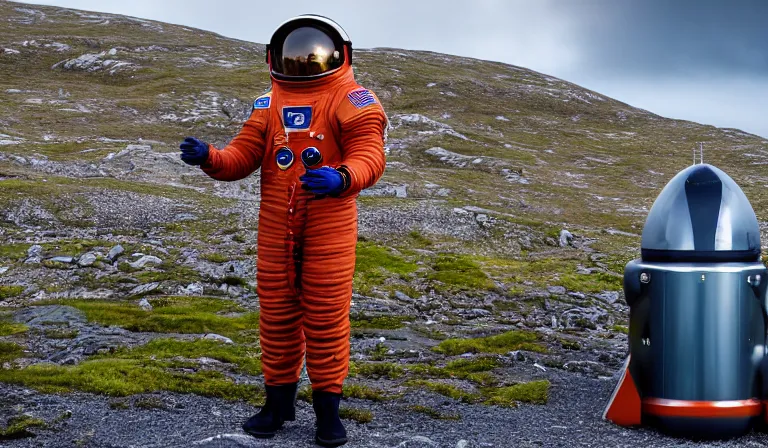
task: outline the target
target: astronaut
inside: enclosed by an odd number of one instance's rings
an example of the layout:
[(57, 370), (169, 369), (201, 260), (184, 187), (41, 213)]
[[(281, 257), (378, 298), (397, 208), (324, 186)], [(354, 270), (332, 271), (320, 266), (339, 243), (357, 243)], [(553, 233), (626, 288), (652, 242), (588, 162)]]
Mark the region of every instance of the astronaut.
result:
[(241, 131), (223, 150), (191, 137), (180, 145), (182, 161), (199, 167), (212, 178), (223, 181), (234, 181), (245, 178), (261, 167), (261, 199), (258, 230), (257, 289), (260, 302), (260, 336), (266, 395), (266, 405), (242, 427), (255, 437), (270, 438), (288, 421), (294, 420), (297, 386), (304, 359), (312, 386), (313, 406), (317, 418), (316, 443), (330, 448), (347, 442), (346, 431), (338, 415), (343, 383), (348, 372), (350, 323), (349, 318), (357, 236), (356, 198), (360, 191), (377, 183), (385, 168), (384, 144), (387, 118), (377, 96), (355, 82), (352, 67), (352, 46), (349, 37), (337, 23), (323, 16), (303, 15), (286, 21), (276, 29), (267, 48), (267, 62), (271, 71), (272, 90), (255, 100), (251, 114)]

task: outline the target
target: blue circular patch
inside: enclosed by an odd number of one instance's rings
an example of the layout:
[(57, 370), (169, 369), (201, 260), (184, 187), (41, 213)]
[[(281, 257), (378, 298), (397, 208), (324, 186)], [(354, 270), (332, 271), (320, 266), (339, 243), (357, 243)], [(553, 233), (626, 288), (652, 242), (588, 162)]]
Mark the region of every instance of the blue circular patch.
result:
[(287, 170), (292, 164), (294, 160), (294, 155), (292, 151), (287, 147), (283, 147), (277, 151), (276, 158), (276, 162), (278, 166), (281, 170)]
[(308, 167), (312, 167), (318, 165), (322, 162), (322, 155), (319, 150), (315, 147), (308, 147), (302, 151), (301, 155), (303, 164)]

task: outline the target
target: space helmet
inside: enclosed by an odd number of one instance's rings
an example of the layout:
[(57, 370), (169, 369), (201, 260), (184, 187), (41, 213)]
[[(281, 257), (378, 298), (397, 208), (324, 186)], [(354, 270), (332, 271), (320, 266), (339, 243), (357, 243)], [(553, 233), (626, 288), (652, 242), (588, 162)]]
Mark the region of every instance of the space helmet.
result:
[(337, 71), (345, 65), (351, 65), (352, 45), (347, 34), (340, 25), (329, 18), (317, 15), (301, 15), (285, 21), (276, 29), (267, 47), (267, 62), (270, 68), (271, 75), (278, 80), (289, 81), (309, 81), (327, 76)]

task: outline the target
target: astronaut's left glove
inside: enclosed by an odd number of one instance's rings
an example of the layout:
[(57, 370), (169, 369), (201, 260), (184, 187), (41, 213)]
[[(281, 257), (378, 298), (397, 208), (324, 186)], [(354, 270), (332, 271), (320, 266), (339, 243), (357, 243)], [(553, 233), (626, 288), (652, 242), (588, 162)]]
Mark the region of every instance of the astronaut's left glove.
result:
[(328, 195), (333, 196), (338, 195), (349, 187), (349, 175), (346, 170), (330, 168), (326, 166), (318, 169), (307, 169), (305, 174), (299, 178), (302, 183), (302, 188), (319, 195)]

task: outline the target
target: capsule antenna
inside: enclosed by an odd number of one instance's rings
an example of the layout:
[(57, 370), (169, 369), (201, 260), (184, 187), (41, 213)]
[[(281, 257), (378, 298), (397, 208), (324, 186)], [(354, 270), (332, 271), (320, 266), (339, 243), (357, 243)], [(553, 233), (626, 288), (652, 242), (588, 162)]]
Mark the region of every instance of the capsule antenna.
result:
[(700, 142), (700, 163), (703, 164), (703, 144), (704, 143)]

